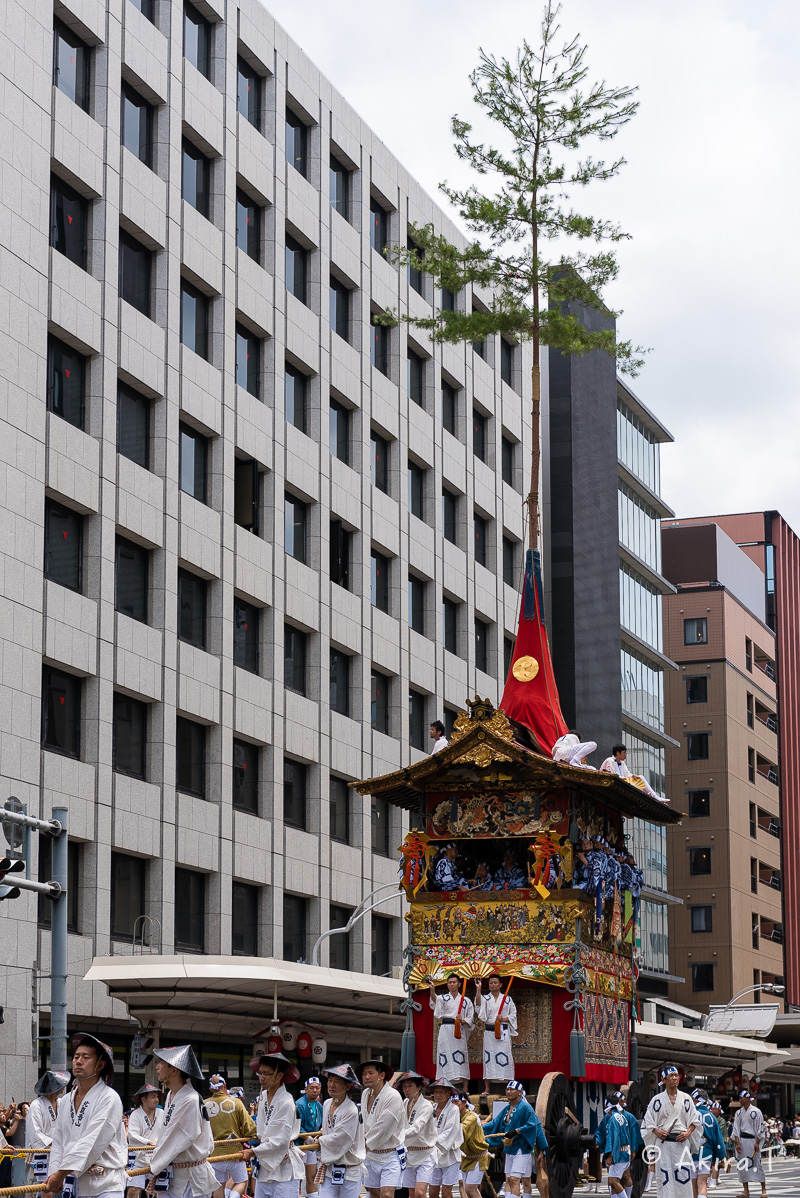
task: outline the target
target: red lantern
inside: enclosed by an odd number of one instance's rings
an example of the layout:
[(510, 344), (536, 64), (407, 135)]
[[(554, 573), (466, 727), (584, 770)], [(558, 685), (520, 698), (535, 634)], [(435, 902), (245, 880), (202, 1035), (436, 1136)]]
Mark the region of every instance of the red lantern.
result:
[(742, 1079), (740, 1071), (734, 1071), (732, 1074), (732, 1081), (735, 1086), (740, 1086)]
[(272, 1054), (280, 1052), (282, 1048), (282, 1042), (280, 1034), (269, 1035), (267, 1043), (268, 1054)]
[(297, 1038), (297, 1053), (299, 1058), (306, 1059), (311, 1056), (312, 1048), (312, 1036), (306, 1031), (302, 1031)]

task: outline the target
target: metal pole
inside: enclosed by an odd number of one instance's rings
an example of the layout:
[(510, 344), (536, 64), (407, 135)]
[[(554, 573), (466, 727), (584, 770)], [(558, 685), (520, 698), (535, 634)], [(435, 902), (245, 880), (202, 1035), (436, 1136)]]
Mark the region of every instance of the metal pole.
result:
[(67, 1070), (67, 987), (68, 859), (67, 808), (53, 808), (53, 817), (61, 826), (60, 832), (53, 837), (52, 860), (52, 880), (60, 884), (62, 893), (52, 901), (51, 936), (51, 996), (50, 1007), (51, 1039), (50, 1068), (58, 1070)]

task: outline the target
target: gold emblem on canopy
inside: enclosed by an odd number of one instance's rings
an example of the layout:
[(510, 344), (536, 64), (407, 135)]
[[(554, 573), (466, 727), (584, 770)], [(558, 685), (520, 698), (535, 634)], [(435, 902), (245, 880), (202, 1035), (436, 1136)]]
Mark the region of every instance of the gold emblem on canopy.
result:
[(512, 667), (512, 672), (515, 679), (519, 681), (531, 681), (536, 677), (539, 671), (539, 663), (533, 656), (522, 656), (515, 661)]

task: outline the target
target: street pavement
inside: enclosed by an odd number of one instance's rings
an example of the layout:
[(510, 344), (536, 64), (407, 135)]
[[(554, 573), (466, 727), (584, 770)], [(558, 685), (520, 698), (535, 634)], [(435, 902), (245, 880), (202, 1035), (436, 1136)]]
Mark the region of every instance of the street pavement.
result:
[[(780, 1158), (775, 1156), (771, 1164), (765, 1159), (765, 1169), (768, 1198), (800, 1198), (800, 1159), (793, 1157)], [(742, 1193), (742, 1185), (733, 1164), (730, 1173), (722, 1173), (718, 1187), (709, 1191), (709, 1198), (733, 1198)], [(599, 1188), (592, 1185), (575, 1189), (575, 1198), (582, 1196), (589, 1198), (595, 1194), (608, 1196), (607, 1184), (604, 1178)], [(760, 1185), (750, 1183), (750, 1198), (760, 1198)], [(655, 1190), (651, 1189), (645, 1198), (655, 1198)]]

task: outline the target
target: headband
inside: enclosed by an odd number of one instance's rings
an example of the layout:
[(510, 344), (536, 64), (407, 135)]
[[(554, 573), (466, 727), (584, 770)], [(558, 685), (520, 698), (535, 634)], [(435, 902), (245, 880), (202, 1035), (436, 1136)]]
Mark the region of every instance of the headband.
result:
[(306, 1087), (313, 1084), (321, 1085), (320, 1078), (315, 1076), (314, 1076), (308, 1078), (305, 1084), (305, 1088)]
[(665, 1067), (660, 1070), (659, 1077), (664, 1080), (667, 1076), (673, 1075), (680, 1075), (678, 1070), (675, 1066), (671, 1065)]
[(750, 1098), (751, 1097), (749, 1089), (744, 1089), (740, 1091), (739, 1097), (742, 1098), (746, 1097)]
[(219, 1082), (215, 1083), (209, 1080), (209, 1088), (214, 1091), (221, 1089), (226, 1087), (226, 1080), (223, 1075), (219, 1074), (220, 1075), (214, 1075), (220, 1078)]
[(520, 1082), (515, 1080), (511, 1080), (506, 1086), (506, 1090), (516, 1090), (521, 1091), (524, 1096), (525, 1093), (524, 1085)]

